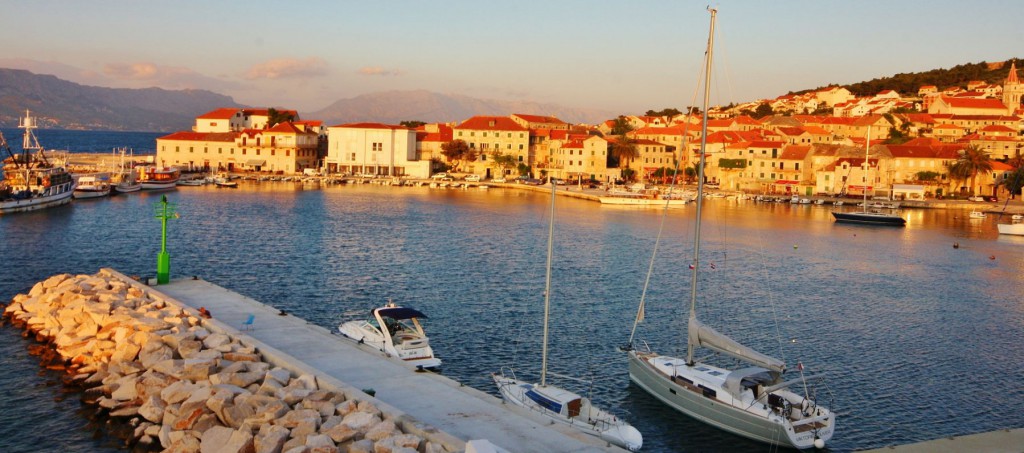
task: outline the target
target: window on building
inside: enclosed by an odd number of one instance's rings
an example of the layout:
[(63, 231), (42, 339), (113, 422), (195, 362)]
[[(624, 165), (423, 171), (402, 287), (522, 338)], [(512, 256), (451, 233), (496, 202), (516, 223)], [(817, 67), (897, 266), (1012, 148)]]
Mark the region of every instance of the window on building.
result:
[(192, 153), (194, 152), (194, 148), (193, 147), (189, 147), (189, 152)]

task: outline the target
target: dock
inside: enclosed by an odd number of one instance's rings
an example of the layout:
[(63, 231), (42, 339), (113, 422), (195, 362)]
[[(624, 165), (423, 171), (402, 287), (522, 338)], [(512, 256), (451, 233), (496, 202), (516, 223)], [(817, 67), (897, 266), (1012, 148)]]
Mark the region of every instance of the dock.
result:
[(1007, 429), (969, 435), (954, 436), (915, 443), (863, 451), (867, 453), (915, 453), (948, 452), (1001, 453), (1019, 453), (1024, 451), (1024, 428)]
[[(626, 452), (619, 448), (569, 427), (551, 423), (548, 419), (520, 407), (504, 404), (500, 398), (469, 387), (440, 374), (415, 371), (401, 361), (364, 350), (351, 341), (324, 328), (238, 293), (199, 278), (173, 279), (167, 284), (148, 287), (149, 291), (163, 295), (169, 302), (193, 309), (204, 307), (212, 313), (212, 322), (251, 343), (268, 359), (316, 376), (318, 380), (336, 380), (349, 389), (373, 389), (375, 395), (371, 398), (413, 418), (419, 423), (430, 425), (423, 430), (454, 438), (459, 443), (485, 439), (500, 450), (512, 452)], [(251, 326), (243, 326), (250, 316), (254, 316)]]

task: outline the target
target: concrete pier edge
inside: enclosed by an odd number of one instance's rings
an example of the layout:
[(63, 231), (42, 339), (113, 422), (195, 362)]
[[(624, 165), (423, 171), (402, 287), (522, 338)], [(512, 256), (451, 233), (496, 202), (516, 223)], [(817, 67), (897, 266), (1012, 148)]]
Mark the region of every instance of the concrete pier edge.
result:
[[(467, 442), (420, 421), (383, 401), (367, 394), (361, 390), (320, 372), (288, 354), (274, 348), (214, 318), (203, 319), (202, 325), (210, 331), (224, 334), (237, 338), (244, 343), (255, 347), (267, 363), (287, 369), (296, 376), (307, 374), (315, 377), (318, 386), (345, 394), (347, 398), (371, 401), (389, 419), (407, 433), (416, 435), (443, 446), (447, 451), (464, 451)], [(196, 309), (162, 292), (156, 287), (147, 285), (111, 268), (102, 268), (101, 270), (139, 289), (153, 293), (170, 303), (196, 317), (201, 317)], [(310, 328), (320, 329), (329, 335), (331, 334), (321, 327), (310, 324)], [(261, 303), (269, 312), (276, 309)]]

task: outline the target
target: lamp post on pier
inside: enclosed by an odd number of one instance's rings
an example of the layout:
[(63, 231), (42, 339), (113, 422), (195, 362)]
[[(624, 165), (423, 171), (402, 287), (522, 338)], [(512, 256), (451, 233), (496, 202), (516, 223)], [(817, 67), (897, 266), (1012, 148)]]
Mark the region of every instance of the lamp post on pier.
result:
[(158, 255), (157, 264), (157, 284), (165, 284), (169, 283), (170, 258), (167, 249), (167, 220), (171, 218), (179, 218), (178, 214), (175, 210), (175, 204), (167, 201), (166, 195), (163, 195), (160, 202), (156, 203), (156, 213), (155, 217), (161, 220), (162, 233), (161, 240), (161, 249)]

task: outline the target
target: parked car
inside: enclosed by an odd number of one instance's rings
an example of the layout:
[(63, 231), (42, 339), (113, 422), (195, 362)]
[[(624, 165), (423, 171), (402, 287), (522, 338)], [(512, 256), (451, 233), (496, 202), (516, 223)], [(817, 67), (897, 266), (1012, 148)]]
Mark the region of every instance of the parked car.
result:
[(479, 175), (471, 174), (472, 175), (467, 175), (464, 179), (465, 181), (470, 182), (479, 182), (481, 179)]
[(443, 180), (447, 178), (451, 178), (449, 174), (445, 172), (438, 172), (440, 173), (436, 173), (431, 176), (431, 179), (439, 180)]
[(503, 177), (498, 177), (500, 178), (496, 178), (492, 179), (492, 182), (499, 183), (505, 183), (506, 181), (507, 180)]
[(968, 201), (977, 202), (981, 202), (985, 201), (984, 197), (978, 196), (973, 196), (968, 198)]

